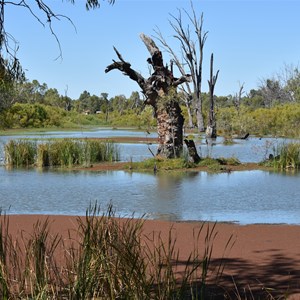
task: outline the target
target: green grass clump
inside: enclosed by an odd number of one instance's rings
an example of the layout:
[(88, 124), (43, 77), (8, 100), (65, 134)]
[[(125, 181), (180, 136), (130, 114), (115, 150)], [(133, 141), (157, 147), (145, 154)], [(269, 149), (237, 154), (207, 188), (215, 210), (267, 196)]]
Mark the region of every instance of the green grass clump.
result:
[(20, 140), (15, 141), (11, 140), (4, 148), (5, 152), (6, 164), (13, 166), (26, 166), (35, 165), (39, 167), (57, 166), (66, 167), (70, 167), (78, 165), (85, 166), (89, 166), (93, 163), (108, 161), (115, 161), (119, 160), (119, 148), (113, 143), (94, 140), (56, 139), (38, 144), (34, 141)]
[(177, 170), (186, 168), (190, 168), (195, 166), (196, 165), (188, 161), (185, 157), (181, 158), (167, 159), (159, 157), (155, 157), (155, 158), (146, 159), (146, 160), (139, 162), (132, 162), (128, 164), (128, 167), (133, 170), (162, 170), (166, 171), (171, 170)]
[(288, 144), (284, 144), (277, 146), (277, 149), (275, 149), (275, 155), (271, 156), (269, 160), (265, 163), (273, 164), (274, 168), (283, 170), (288, 169), (299, 169), (300, 165), (300, 143), (286, 143)]
[[(111, 204), (103, 214), (98, 206), (89, 206), (85, 217), (78, 217), (76, 230), (69, 232), (69, 238), (65, 238), (51, 231), (49, 220), (42, 222), (38, 221), (33, 227), (33, 231), (29, 233), (22, 232), (21, 236), (13, 237), (9, 232), (9, 217), (0, 215), (0, 299), (7, 299), (143, 299), (147, 300), (174, 299), (208, 299), (207, 278), (209, 273), (215, 275), (209, 277), (217, 279), (224, 267), (223, 263), (213, 267), (210, 266), (214, 240), (217, 236), (216, 224), (203, 226), (194, 230), (194, 248), (186, 259), (180, 258), (179, 249), (176, 243), (176, 239), (171, 228), (167, 237), (163, 238), (160, 233), (154, 232), (147, 235), (143, 233), (144, 219), (137, 219), (131, 218), (123, 219), (117, 218)], [(232, 245), (231, 237), (225, 247)]]
[(10, 140), (4, 147), (5, 157), (5, 161), (7, 165), (11, 166), (22, 167), (26, 166), (27, 167), (33, 164), (35, 160), (36, 156), (36, 148), (37, 150), (36, 142), (27, 140), (20, 139), (22, 140)]
[(207, 167), (209, 170), (214, 172), (225, 171), (227, 170), (226, 167), (224, 169), (224, 166), (235, 166), (242, 164), (241, 163), (237, 158), (233, 157), (229, 158), (225, 158), (221, 157), (222, 158), (215, 158), (208, 157), (204, 158), (199, 162), (198, 166)]
[(211, 171), (212, 171), (216, 172), (221, 171), (221, 164), (218, 160), (208, 157), (207, 157), (203, 159), (198, 163), (198, 166), (206, 167)]

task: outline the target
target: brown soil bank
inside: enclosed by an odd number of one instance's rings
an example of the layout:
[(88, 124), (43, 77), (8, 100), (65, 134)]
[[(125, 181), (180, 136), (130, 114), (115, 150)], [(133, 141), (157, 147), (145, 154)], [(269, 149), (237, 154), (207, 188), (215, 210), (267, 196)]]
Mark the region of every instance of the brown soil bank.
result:
[[(212, 286), (222, 295), (226, 292), (231, 294), (231, 299), (271, 299), (284, 295), (289, 295), (289, 299), (300, 299), (300, 226), (284, 225), (251, 225), (243, 226), (225, 223), (217, 223), (215, 230), (217, 234), (213, 243), (212, 266), (218, 266), (223, 258), (226, 264), (219, 286)], [(193, 231), (201, 226), (200, 222), (173, 222), (147, 220), (144, 225), (143, 232), (146, 236), (154, 232), (161, 232), (161, 236), (167, 240), (170, 228), (177, 240), (176, 244), (180, 251), (180, 257), (184, 262), (193, 249), (194, 245)], [(22, 232), (31, 232), (34, 224), (38, 220), (42, 221), (49, 217), (51, 232), (60, 234), (67, 239), (69, 230), (77, 230), (77, 221), (75, 216), (13, 215), (10, 218), (10, 231), (14, 237)], [(232, 235), (231, 245), (225, 246)], [(204, 241), (200, 239), (200, 252)], [(221, 295), (219, 299), (229, 299)], [(211, 223), (204, 226), (212, 226)], [(268, 297), (268, 293), (274, 298)]]

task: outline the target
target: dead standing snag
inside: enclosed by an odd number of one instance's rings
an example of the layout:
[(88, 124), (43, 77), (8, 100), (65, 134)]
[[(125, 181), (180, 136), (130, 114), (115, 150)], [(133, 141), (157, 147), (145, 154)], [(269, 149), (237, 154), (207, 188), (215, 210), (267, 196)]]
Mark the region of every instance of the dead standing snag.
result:
[(142, 33), (140, 36), (147, 48), (151, 56), (147, 61), (153, 68), (153, 72), (151, 76), (146, 79), (142, 75), (131, 68), (131, 64), (125, 61), (116, 48), (114, 49), (120, 61), (115, 61), (106, 68), (105, 71), (107, 73), (115, 69), (120, 70), (124, 75), (128, 76), (133, 80), (137, 82), (146, 98), (145, 104), (153, 107), (157, 123), (157, 128), (159, 140), (157, 155), (167, 158), (179, 157), (181, 155), (183, 147), (183, 128), (184, 120), (179, 103), (176, 91), (177, 86), (185, 82), (190, 81), (190, 75), (183, 76), (179, 78), (175, 78), (172, 71), (169, 70), (167, 66), (164, 66), (162, 54), (161, 52), (152, 39)]

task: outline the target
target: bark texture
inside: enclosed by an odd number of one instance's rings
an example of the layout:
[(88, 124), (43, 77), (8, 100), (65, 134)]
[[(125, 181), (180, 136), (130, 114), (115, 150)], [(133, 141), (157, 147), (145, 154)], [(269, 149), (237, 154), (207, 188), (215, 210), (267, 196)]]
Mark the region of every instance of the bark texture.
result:
[(219, 69), (216, 74), (217, 75), (213, 75), (213, 54), (211, 54), (210, 67), (210, 80), (208, 81), (210, 98), (210, 106), (209, 110), (208, 123), (206, 131), (206, 138), (210, 139), (210, 138), (214, 139), (217, 138), (217, 130), (216, 119), (214, 109), (214, 90), (218, 76), (219, 72)]
[(122, 72), (133, 80), (137, 82), (146, 98), (145, 104), (153, 107), (155, 116), (157, 120), (157, 128), (159, 140), (159, 144), (157, 154), (167, 158), (173, 158), (181, 155), (183, 147), (183, 126), (184, 120), (176, 95), (177, 95), (176, 90), (177, 86), (190, 80), (190, 75), (183, 76), (179, 78), (175, 78), (169, 68), (163, 64), (163, 58), (161, 52), (152, 39), (141, 33), (141, 38), (148, 50), (151, 56), (147, 61), (152, 67), (153, 71), (151, 76), (146, 79), (142, 75), (131, 68), (131, 64), (125, 61), (115, 47), (114, 49), (120, 61), (113, 61), (113, 63), (107, 66), (105, 73), (110, 72), (112, 70), (117, 69)]

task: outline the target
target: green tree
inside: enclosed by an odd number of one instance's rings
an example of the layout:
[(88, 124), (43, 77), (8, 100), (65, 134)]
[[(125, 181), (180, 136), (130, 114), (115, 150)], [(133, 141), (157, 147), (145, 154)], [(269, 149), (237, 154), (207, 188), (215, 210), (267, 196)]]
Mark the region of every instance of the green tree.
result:
[(134, 93), (133, 91), (129, 98), (127, 102), (127, 109), (133, 110), (137, 113), (140, 114), (144, 106), (143, 101), (142, 99), (141, 101), (140, 95), (136, 90)]
[(79, 99), (79, 106), (80, 112), (84, 112), (90, 110), (89, 104), (89, 100), (91, 96), (89, 92), (85, 90), (86, 91), (83, 91), (80, 95), (78, 101)]
[(286, 84), (285, 89), (290, 95), (293, 102), (297, 102), (300, 103), (300, 72), (298, 68), (299, 67), (297, 67), (292, 70), (290, 75), (288, 79)]
[(127, 107), (127, 100), (125, 96), (123, 95), (118, 95), (114, 97), (110, 100), (111, 106), (113, 111), (117, 112), (121, 115), (122, 115), (124, 111)]
[(44, 96), (43, 104), (44, 103), (46, 105), (61, 107), (63, 106), (62, 104), (61, 97), (58, 92), (58, 90), (54, 88), (51, 88), (47, 90)]

